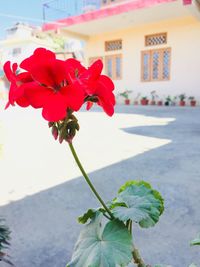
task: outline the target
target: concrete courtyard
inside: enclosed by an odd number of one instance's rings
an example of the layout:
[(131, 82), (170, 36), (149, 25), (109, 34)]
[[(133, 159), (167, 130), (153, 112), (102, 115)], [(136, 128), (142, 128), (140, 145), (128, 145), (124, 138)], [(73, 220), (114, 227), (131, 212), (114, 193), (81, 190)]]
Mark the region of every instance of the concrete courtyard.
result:
[[(200, 266), (200, 247), (190, 247), (189, 243), (200, 231), (200, 182), (200, 108), (181, 107), (152, 107), (117, 106), (115, 114), (111, 119), (97, 109), (93, 112), (78, 112), (77, 116), (80, 122), (81, 129), (74, 141), (75, 146), (82, 162), (100, 193), (107, 200), (113, 199), (118, 189), (125, 181), (133, 179), (142, 179), (151, 183), (155, 189), (159, 190), (165, 199), (165, 211), (157, 225), (150, 229), (140, 229), (135, 225), (133, 229), (135, 243), (146, 262), (152, 265), (158, 263), (168, 264), (174, 267), (187, 267), (193, 262)], [(16, 267), (64, 267), (69, 260), (81, 227), (76, 221), (77, 217), (89, 208), (99, 206), (86, 184), (77, 168), (66, 144), (61, 145), (53, 140), (45, 121), (40, 117), (40, 111), (28, 109), (11, 108), (5, 111), (1, 106), (0, 115), (0, 143), (1, 147), (0, 160), (0, 216), (5, 218), (12, 232), (11, 248), (9, 252)]]

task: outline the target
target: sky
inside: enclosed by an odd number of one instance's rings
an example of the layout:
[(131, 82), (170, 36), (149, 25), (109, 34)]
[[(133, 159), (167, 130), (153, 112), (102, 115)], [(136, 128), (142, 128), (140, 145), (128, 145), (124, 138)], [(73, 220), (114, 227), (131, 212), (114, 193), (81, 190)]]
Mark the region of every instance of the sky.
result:
[[(64, 18), (69, 15), (73, 15), (77, 14), (81, 12), (84, 1), (80, 0), (0, 0), (0, 39), (4, 38), (5, 34), (5, 30), (13, 25), (18, 22), (27, 22), (33, 25), (42, 25), (44, 20), (43, 19), (43, 3), (50, 3), (50, 8), (45, 7), (45, 18), (46, 22), (53, 21), (60, 18)], [(99, 1), (93, 0), (86, 0), (90, 3), (95, 3)]]
[(5, 30), (16, 23), (17, 22), (28, 22), (34, 25), (42, 25), (43, 13), (42, 5), (44, 1), (42, 0), (0, 0), (0, 39), (2, 39), (5, 35)]

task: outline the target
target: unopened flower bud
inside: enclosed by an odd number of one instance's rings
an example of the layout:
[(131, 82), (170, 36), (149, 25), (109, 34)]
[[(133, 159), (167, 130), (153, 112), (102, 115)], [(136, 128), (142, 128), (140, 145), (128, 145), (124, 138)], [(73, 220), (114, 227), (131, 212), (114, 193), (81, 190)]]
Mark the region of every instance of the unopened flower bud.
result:
[(61, 144), (63, 142), (64, 138), (62, 135), (59, 135), (59, 143)]
[(53, 126), (52, 129), (52, 134), (55, 140), (57, 140), (58, 136), (58, 130), (56, 126)]

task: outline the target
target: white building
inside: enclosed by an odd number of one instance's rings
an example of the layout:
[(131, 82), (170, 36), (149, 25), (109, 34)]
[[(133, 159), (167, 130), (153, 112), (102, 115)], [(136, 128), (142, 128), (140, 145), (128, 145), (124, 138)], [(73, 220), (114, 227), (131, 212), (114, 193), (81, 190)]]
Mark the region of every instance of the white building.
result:
[(21, 23), (17, 23), (6, 31), (6, 39), (0, 41), (0, 61), (3, 65), (6, 61), (10, 60), (11, 62), (15, 62), (19, 63), (25, 58), (31, 55), (36, 48), (38, 47), (42, 47), (47, 48), (53, 51), (59, 47), (52, 39), (43, 33), (39, 27), (34, 27), (27, 24)]
[(71, 44), (72, 40), (64, 39), (58, 35), (46, 33), (42, 31), (40, 27), (31, 26), (27, 24), (21, 23), (17, 23), (6, 31), (6, 38), (0, 41), (0, 98), (4, 98), (7, 96), (7, 92), (6, 87), (9, 84), (5, 84), (6, 79), (4, 77), (3, 66), (5, 62), (9, 60), (13, 63), (20, 63), (24, 59), (30, 56), (36, 48), (41, 47), (51, 50), (57, 53), (57, 57), (63, 59), (74, 56), (73, 51), (68, 49), (73, 48)]
[[(125, 90), (130, 90), (134, 92), (131, 94), (132, 102), (137, 94), (150, 97), (150, 92), (156, 90), (157, 95), (162, 99), (169, 95), (172, 96), (179, 95), (184, 93), (188, 96), (194, 96), (200, 101), (200, 77), (199, 73), (200, 67), (200, 4), (199, 0), (112, 0), (101, 0), (101, 8), (90, 12), (57, 21), (55, 24), (48, 24), (44, 25), (44, 30), (49, 31), (53, 31), (58, 28), (63, 35), (73, 35), (85, 41), (86, 45), (85, 53), (87, 65), (97, 58), (101, 58), (105, 64), (104, 72), (114, 80), (116, 87), (116, 94)], [(124, 100), (119, 98), (119, 102)]]

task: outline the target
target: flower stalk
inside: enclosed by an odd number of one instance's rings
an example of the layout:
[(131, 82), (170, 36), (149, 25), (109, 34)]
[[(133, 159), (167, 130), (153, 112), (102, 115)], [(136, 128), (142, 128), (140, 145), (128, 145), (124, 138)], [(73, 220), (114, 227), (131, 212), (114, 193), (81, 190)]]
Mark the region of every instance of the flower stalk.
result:
[(87, 183), (92, 191), (103, 207), (109, 215), (111, 220), (115, 218), (114, 217), (113, 215), (100, 196), (93, 185), (85, 171), (80, 161), (76, 152), (72, 143), (70, 142), (68, 142), (70, 149), (75, 160), (81, 172)]
[(140, 255), (138, 249), (137, 250), (133, 244), (133, 252), (132, 252), (134, 263), (139, 267), (150, 267), (150, 266), (145, 264)]
[[(139, 250), (137, 249), (136, 248), (133, 243), (133, 249), (132, 254), (134, 262), (138, 267), (150, 267), (150, 266), (145, 264), (139, 253)], [(126, 226), (131, 235), (132, 235), (132, 220), (128, 220)]]

